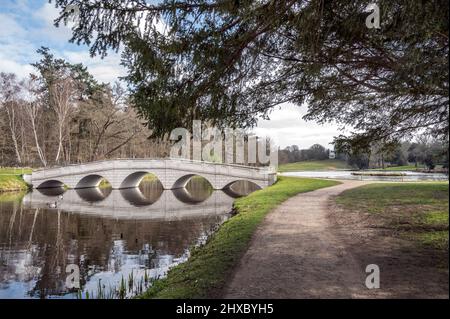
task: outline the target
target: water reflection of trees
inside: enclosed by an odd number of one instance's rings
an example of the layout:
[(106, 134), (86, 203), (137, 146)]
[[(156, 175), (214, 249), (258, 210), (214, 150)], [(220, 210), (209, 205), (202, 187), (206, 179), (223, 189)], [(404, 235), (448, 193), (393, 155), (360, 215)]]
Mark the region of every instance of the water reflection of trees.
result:
[[(16, 198), (10, 195), (4, 200), (0, 200), (0, 294), (10, 286), (15, 286), (2, 295), (17, 297), (43, 297), (60, 295), (68, 293), (65, 287), (66, 266), (73, 263), (79, 265), (82, 286), (102, 272), (123, 273), (131, 261), (137, 268), (157, 269), (156, 273), (161, 273), (162, 265), (172, 262), (186, 253), (186, 249), (211, 233), (225, 217), (216, 215), (179, 220), (166, 221), (122, 219), (117, 219), (73, 213), (54, 209), (24, 208), (21, 204), (23, 194), (19, 194)], [(193, 178), (186, 186), (185, 191), (190, 200), (203, 200), (211, 196), (213, 189), (205, 179)], [(138, 189), (140, 202), (149, 205), (157, 201), (163, 191), (161, 185), (146, 181), (142, 183)], [(91, 202), (105, 199), (110, 193), (111, 189), (96, 189), (94, 199), (91, 190), (81, 190), (85, 196), (80, 196), (80, 200), (87, 200)], [(233, 184), (236, 191), (246, 193), (252, 190), (252, 186), (244, 183)], [(53, 190), (47, 196), (57, 196), (65, 190)]]
[[(0, 210), (0, 254), (1, 258), (0, 279), (0, 288), (10, 282), (36, 281), (32, 290), (28, 292), (31, 296), (42, 297), (66, 293), (64, 286), (66, 276), (65, 269), (67, 264), (74, 263), (79, 265), (83, 284), (95, 271), (106, 270), (116, 272), (121, 269), (121, 257), (130, 254), (146, 257), (137, 259), (140, 266), (150, 268), (155, 265), (155, 259), (164, 255), (180, 256), (206, 232), (213, 228), (224, 217), (214, 216), (179, 221), (119, 220), (75, 214), (69, 212), (41, 209), (25, 209), (16, 202), (1, 203)], [(123, 246), (116, 250), (114, 246)]]

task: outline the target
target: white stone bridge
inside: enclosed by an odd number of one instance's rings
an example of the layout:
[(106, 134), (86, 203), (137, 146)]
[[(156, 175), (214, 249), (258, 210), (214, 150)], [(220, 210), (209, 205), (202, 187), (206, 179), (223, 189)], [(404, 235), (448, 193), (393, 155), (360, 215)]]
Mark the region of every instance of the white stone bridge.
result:
[(261, 168), (230, 164), (225, 164), (177, 159), (116, 159), (59, 167), (34, 170), (31, 175), (25, 175), (23, 179), (35, 188), (46, 188), (66, 186), (75, 189), (97, 187), (102, 179), (106, 179), (111, 185), (113, 189), (121, 189), (137, 187), (147, 173), (153, 174), (159, 179), (164, 189), (172, 189), (183, 188), (193, 176), (200, 176), (206, 179), (214, 189), (225, 189), (237, 181), (243, 180), (251, 182), (262, 188), (269, 186), (276, 181), (276, 171), (271, 168), (265, 167)]

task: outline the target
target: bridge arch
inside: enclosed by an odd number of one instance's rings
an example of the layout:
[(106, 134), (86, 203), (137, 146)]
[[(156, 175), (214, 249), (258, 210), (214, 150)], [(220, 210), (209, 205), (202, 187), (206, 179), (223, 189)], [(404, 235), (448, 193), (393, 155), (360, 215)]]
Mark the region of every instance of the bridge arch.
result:
[(66, 185), (64, 183), (58, 180), (47, 180), (38, 185), (37, 189), (55, 188), (62, 188)]
[(61, 186), (61, 187), (43, 188), (37, 189), (40, 194), (51, 197), (53, 196), (57, 196), (62, 195), (64, 194), (66, 190), (65, 188)]
[(140, 189), (139, 187), (135, 187), (131, 188), (120, 189), (121, 197), (125, 200), (132, 205), (138, 207), (151, 205), (155, 203), (160, 199), (163, 194), (164, 191), (161, 187), (161, 191), (153, 193), (150, 197), (146, 196)]
[(206, 177), (199, 174), (187, 174), (177, 179), (171, 188), (172, 189), (174, 189), (185, 188), (188, 183), (193, 177), (198, 176), (205, 180), (210, 184), (212, 188), (215, 188), (212, 182)]
[(80, 188), (75, 190), (78, 196), (84, 201), (91, 203), (99, 202), (105, 200), (111, 193), (111, 188), (102, 189), (96, 188)]
[(161, 183), (161, 178), (157, 175), (151, 172), (145, 171), (138, 171), (130, 174), (121, 182), (120, 189), (133, 188), (134, 188), (138, 187), (140, 183), (141, 183), (145, 176), (150, 174), (156, 177), (159, 183)]
[[(262, 187), (256, 183), (248, 180), (244, 180), (240, 179), (239, 180), (235, 180), (231, 182), (224, 186), (223, 191), (228, 195), (235, 198), (245, 196), (252, 192), (257, 190), (262, 189)], [(234, 189), (233, 188), (234, 184), (235, 185), (240, 183), (245, 185), (242, 185), (243, 191), (241, 192)]]
[(178, 189), (173, 189), (171, 190), (173, 194), (179, 201), (184, 203), (187, 204), (197, 204), (201, 203), (205, 201), (210, 197), (211, 197), (212, 193), (204, 194), (203, 193), (201, 197), (197, 194), (193, 194), (189, 192), (186, 188), (176, 188)]
[(79, 180), (75, 187), (75, 189), (88, 188), (98, 187), (103, 179), (105, 179), (103, 176), (95, 174), (91, 174), (86, 176), (85, 176)]

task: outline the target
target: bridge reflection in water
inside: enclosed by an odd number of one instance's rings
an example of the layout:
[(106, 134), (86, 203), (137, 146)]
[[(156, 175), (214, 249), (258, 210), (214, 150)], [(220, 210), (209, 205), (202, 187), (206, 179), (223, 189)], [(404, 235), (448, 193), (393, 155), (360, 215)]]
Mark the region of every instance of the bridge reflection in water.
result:
[(148, 219), (159, 220), (184, 219), (199, 216), (221, 215), (229, 212), (233, 201), (240, 194), (231, 190), (227, 191), (213, 190), (207, 187), (196, 187), (164, 190), (153, 183), (146, 183), (142, 187), (117, 190), (94, 188), (79, 189), (66, 191), (62, 188), (44, 189), (35, 190), (24, 196), (23, 203), (26, 208), (48, 208), (55, 205), (53, 209), (113, 218), (118, 219)]
[[(254, 186), (238, 186), (228, 192), (214, 191), (201, 181), (188, 183), (186, 189), (164, 190), (157, 183), (145, 182), (137, 188), (117, 190), (95, 188), (74, 190), (54, 189), (35, 190), (21, 198), (0, 202), (0, 298), (75, 298), (76, 294), (65, 287), (66, 274), (65, 269), (68, 264), (77, 264), (80, 268), (83, 295), (88, 291), (95, 296), (99, 282), (106, 287), (118, 287), (122, 278), (127, 279), (132, 274), (135, 281), (142, 281), (145, 276), (156, 278), (164, 275), (170, 267), (185, 260), (189, 255), (189, 248), (203, 242), (222, 223), (228, 218), (234, 198), (239, 193), (254, 190)], [(56, 208), (49, 208), (49, 204), (56, 202)], [(131, 296), (138, 291), (130, 291)]]

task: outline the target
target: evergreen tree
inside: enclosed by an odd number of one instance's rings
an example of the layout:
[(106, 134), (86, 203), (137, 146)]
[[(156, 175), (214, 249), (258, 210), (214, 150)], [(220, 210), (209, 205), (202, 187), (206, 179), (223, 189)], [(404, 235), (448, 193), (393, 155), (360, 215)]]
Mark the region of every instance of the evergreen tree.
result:
[(306, 119), (322, 122), (336, 121), (355, 130), (350, 136), (339, 136), (336, 141), (338, 148), (368, 148), (373, 140), (390, 142), (423, 130), (443, 139), (448, 139), (449, 100), (448, 95), (448, 1), (439, 0), (423, 1), (381, 0), (377, 2), (381, 13), (379, 29), (368, 29), (365, 22), (369, 13), (364, 11), (371, 1), (350, 0), (336, 1), (312, 0), (307, 1), (183, 0), (164, 0), (155, 4), (144, 0), (54, 0), (56, 6), (61, 9), (61, 16), (54, 22), (58, 25), (71, 15), (64, 9), (69, 5), (79, 6), (79, 22), (73, 29), (73, 42), (89, 44), (92, 55), (106, 55), (109, 49), (117, 50), (124, 45), (123, 63), (128, 69), (127, 81), (132, 92), (132, 102), (156, 136), (162, 136), (177, 126), (190, 127), (193, 119), (206, 120), (213, 124), (246, 127), (255, 126), (258, 116), (266, 116), (279, 103), (309, 104)]

